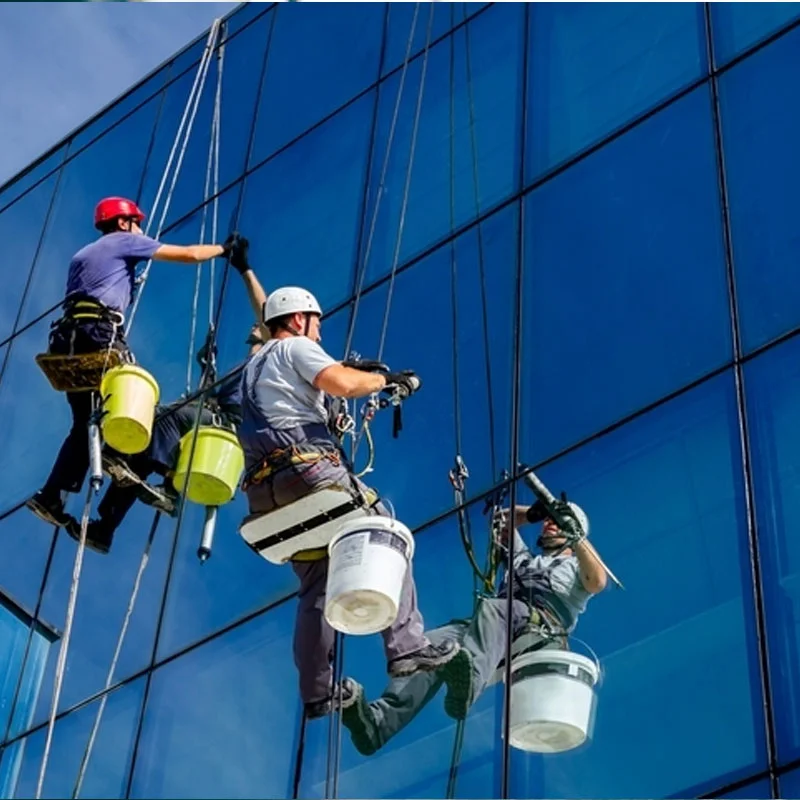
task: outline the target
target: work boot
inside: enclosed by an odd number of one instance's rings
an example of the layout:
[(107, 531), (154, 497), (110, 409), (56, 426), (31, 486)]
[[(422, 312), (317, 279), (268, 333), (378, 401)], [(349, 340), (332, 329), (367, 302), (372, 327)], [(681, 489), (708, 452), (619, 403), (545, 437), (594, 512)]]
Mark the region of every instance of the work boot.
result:
[[(306, 717), (310, 720), (321, 718), (331, 713), (334, 703), (338, 703), (339, 697), (339, 691), (337, 686), (334, 690), (334, 695), (333, 702), (330, 698), (305, 704)], [(356, 688), (357, 684), (349, 678), (345, 678), (342, 682), (342, 696), (341, 709), (343, 710), (348, 708), (356, 702)]]
[(353, 691), (354, 697), (352, 703), (342, 710), (342, 722), (350, 733), (352, 742), (357, 751), (364, 756), (373, 755), (381, 746), (378, 734), (378, 725), (372, 708), (364, 696), (363, 687), (352, 679), (344, 678), (345, 685), (349, 683)]
[(105, 452), (102, 454), (102, 461), (103, 469), (111, 478), (114, 483), (121, 487), (128, 487), (141, 484), (143, 479), (133, 471), (123, 457)]
[(391, 677), (400, 677), (409, 676), (419, 671), (429, 672), (443, 666), (453, 659), (460, 650), (460, 644), (453, 640), (446, 640), (436, 645), (430, 644), (416, 651), (390, 661), (388, 665), (388, 672)]
[(473, 661), (472, 654), (462, 647), (454, 657), (438, 671), (447, 687), (444, 703), (445, 712), (453, 719), (460, 720), (464, 719), (473, 700), (472, 694), (473, 682)]
[[(100, 554), (108, 554), (113, 540), (113, 532), (109, 530), (102, 520), (91, 520), (87, 526), (86, 539), (85, 543), (86, 547)], [(64, 527), (65, 530), (69, 536), (79, 543), (81, 534), (81, 523), (73, 517), (70, 516)]]
[(154, 486), (142, 481), (138, 487), (138, 497), (144, 503), (151, 506), (161, 512), (173, 517), (177, 517), (180, 496), (173, 488), (166, 484), (159, 486)]
[(59, 492), (54, 493), (44, 489), (42, 489), (24, 503), (35, 515), (45, 522), (60, 527), (64, 526), (70, 518), (64, 511), (64, 505)]

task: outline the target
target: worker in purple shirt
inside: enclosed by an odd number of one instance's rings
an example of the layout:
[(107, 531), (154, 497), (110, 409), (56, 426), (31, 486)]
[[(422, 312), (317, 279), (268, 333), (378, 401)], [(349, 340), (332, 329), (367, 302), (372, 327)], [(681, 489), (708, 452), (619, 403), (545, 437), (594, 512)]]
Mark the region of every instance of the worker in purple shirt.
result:
[[(100, 201), (95, 210), (94, 225), (102, 234), (100, 238), (79, 250), (70, 262), (62, 316), (51, 325), (48, 353), (60, 355), (75, 355), (106, 351), (110, 348), (119, 351), (125, 361), (134, 361), (123, 332), (124, 314), (131, 302), (138, 263), (149, 259), (194, 264), (222, 256), (229, 256), (239, 248), (239, 236), (233, 233), (224, 244), (200, 244), (185, 246), (163, 244), (145, 235), (140, 226), (145, 216), (134, 201), (119, 197), (109, 197)], [(72, 427), (59, 452), (51, 472), (44, 485), (27, 503), (28, 507), (43, 520), (59, 526), (65, 525), (69, 518), (65, 513), (62, 492), (79, 492), (89, 469), (88, 425), (92, 411), (92, 392), (67, 392), (66, 394), (72, 413)]]

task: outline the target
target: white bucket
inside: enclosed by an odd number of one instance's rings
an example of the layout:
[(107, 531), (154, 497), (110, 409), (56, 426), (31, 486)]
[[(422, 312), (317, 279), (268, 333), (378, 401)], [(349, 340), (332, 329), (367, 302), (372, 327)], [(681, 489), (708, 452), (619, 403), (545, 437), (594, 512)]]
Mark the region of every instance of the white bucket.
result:
[(512, 663), (512, 681), (510, 707), (510, 745), (521, 750), (540, 753), (558, 753), (579, 747), (589, 738), (593, 724), (596, 701), (594, 688), (599, 677), (598, 665), (584, 656), (569, 651), (540, 650), (519, 656)]
[(391, 625), (397, 617), (403, 581), (414, 552), (414, 539), (407, 527), (396, 520), (380, 516), (371, 516), (366, 518), (345, 523), (328, 545), (330, 559), (326, 593), (325, 618), (332, 627), (340, 632), (357, 635), (366, 635), (382, 631)]

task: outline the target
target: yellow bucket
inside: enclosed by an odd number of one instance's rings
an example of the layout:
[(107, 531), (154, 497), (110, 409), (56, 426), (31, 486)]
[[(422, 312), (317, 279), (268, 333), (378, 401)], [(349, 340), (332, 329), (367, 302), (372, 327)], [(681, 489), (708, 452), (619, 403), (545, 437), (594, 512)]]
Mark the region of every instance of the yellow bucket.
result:
[(150, 443), (156, 405), (159, 399), (159, 387), (153, 376), (143, 369), (134, 365), (122, 365), (109, 370), (102, 379), (100, 386), (104, 412), (101, 425), (104, 439), (109, 446), (123, 454), (136, 454), (144, 451)]
[[(244, 454), (236, 436), (228, 430), (211, 426), (203, 426), (198, 429), (197, 438), (186, 497), (191, 501), (205, 506), (217, 506), (229, 502), (234, 496), (244, 469)], [(192, 447), (193, 430), (188, 432), (180, 441), (180, 452), (177, 466), (173, 479), (173, 484), (177, 491), (182, 492), (186, 481)]]

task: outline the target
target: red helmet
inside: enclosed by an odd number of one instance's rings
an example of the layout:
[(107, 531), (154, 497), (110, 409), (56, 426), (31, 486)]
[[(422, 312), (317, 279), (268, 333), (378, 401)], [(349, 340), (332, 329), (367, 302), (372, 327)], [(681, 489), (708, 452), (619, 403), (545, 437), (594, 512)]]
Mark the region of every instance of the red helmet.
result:
[(120, 197), (108, 197), (101, 200), (96, 207), (94, 217), (94, 224), (96, 228), (100, 228), (102, 224), (118, 217), (132, 218), (139, 224), (144, 220), (145, 215), (133, 201)]

